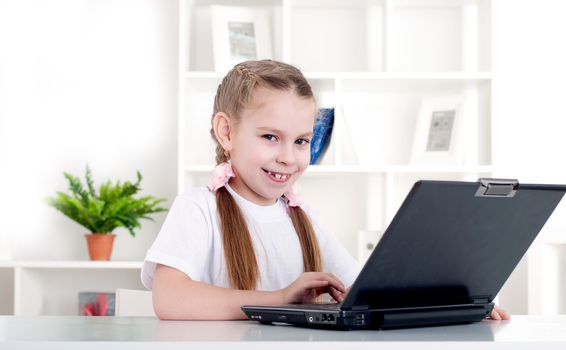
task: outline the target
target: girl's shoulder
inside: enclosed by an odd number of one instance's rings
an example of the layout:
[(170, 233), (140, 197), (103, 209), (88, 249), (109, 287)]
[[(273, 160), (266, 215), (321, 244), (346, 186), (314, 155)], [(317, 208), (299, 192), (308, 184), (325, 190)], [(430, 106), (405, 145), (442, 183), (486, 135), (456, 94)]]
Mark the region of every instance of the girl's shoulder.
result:
[(206, 186), (200, 186), (198, 187), (194, 187), (190, 189), (186, 190), (178, 195), (177, 198), (181, 198), (185, 200), (209, 201), (215, 199), (214, 193), (209, 190)]
[(182, 205), (186, 206), (197, 207), (203, 209), (214, 209), (216, 206), (216, 198), (214, 194), (207, 187), (201, 186), (203, 187), (195, 187), (181, 193), (175, 198), (175, 202)]

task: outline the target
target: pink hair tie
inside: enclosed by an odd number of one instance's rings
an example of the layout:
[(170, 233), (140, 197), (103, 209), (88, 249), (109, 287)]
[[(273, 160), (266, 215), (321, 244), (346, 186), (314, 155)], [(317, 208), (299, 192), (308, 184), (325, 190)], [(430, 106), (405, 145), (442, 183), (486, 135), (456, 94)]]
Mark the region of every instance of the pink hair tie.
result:
[(207, 186), (211, 192), (215, 192), (221, 187), (225, 186), (229, 181), (230, 178), (235, 176), (230, 163), (225, 162), (217, 165), (214, 169), (209, 178), (208, 184)]
[(288, 206), (291, 207), (300, 207), (302, 203), (302, 199), (297, 187), (294, 183), (289, 189), (289, 190), (284, 193), (283, 196), (286, 201)]

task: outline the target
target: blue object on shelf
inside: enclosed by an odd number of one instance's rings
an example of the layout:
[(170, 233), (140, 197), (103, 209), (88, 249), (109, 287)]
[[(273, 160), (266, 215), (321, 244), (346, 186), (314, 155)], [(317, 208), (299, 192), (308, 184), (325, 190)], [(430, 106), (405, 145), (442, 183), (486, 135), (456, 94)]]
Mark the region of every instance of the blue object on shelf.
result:
[(317, 114), (314, 125), (313, 137), (311, 141), (311, 150), (310, 165), (315, 164), (319, 161), (329, 145), (333, 127), (334, 119), (334, 108), (320, 108)]

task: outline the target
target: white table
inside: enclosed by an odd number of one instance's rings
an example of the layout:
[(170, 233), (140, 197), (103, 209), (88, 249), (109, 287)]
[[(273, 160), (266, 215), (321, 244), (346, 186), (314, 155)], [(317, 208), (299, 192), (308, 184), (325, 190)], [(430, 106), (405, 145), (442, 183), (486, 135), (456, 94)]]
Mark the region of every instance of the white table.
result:
[(157, 349), (260, 349), (264, 350), (291, 349), (338, 349), (342, 350), (359, 349), (499, 349), (566, 349), (566, 315), (558, 316), (513, 316), (511, 321), (495, 321), (485, 320), (475, 324), (379, 331), (336, 331), (308, 329), (284, 325), (268, 326), (249, 321), (163, 321), (153, 318), (56, 316), (0, 316), (0, 349), (25, 349), (29, 348), (48, 349)]

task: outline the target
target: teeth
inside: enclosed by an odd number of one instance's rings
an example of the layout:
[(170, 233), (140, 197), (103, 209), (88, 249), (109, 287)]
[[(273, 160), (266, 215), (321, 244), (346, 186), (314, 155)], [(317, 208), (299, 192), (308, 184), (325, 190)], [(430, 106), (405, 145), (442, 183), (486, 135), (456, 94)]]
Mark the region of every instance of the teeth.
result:
[(281, 180), (286, 180), (289, 176), (290, 175), (286, 175), (275, 173), (268, 171), (268, 175), (269, 174), (275, 177), (276, 179)]

